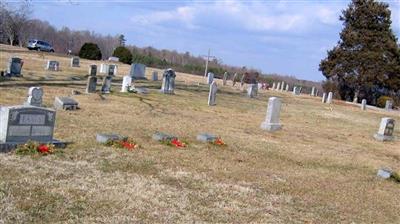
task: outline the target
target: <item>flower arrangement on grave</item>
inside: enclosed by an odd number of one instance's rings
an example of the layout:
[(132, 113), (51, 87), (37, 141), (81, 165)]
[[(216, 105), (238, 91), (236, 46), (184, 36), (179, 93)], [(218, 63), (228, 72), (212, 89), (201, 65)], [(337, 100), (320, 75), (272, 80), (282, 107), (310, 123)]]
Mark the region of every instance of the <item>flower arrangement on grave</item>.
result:
[(167, 145), (169, 146), (173, 146), (179, 148), (183, 148), (187, 146), (188, 144), (189, 143), (179, 140), (181, 139), (175, 138), (173, 138), (169, 140), (162, 141), (162, 143)]
[(107, 146), (118, 148), (128, 149), (126, 150), (131, 151), (135, 149), (139, 148), (139, 146), (133, 139), (129, 138), (122, 138), (124, 139), (114, 140), (109, 140), (104, 144)]
[(45, 155), (52, 154), (56, 152), (55, 146), (52, 144), (43, 144), (33, 141), (28, 141), (27, 143), (18, 145), (15, 152), (19, 155)]
[(214, 145), (221, 146), (226, 146), (226, 144), (222, 139), (221, 137), (219, 137), (215, 138), (213, 141), (209, 142)]

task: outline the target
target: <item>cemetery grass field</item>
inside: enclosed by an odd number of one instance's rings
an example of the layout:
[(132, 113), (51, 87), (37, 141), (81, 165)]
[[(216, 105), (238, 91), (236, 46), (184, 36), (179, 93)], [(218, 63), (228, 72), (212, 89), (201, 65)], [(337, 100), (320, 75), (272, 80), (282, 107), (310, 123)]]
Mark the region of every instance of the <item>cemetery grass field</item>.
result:
[[(0, 154), (0, 223), (127, 223), (131, 222), (150, 223), (190, 223), (194, 221), (214, 223), (400, 223), (400, 183), (376, 178), (377, 168), (388, 167), (400, 172), (400, 141), (380, 143), (371, 136), (377, 132), (381, 117), (390, 116), (397, 121), (394, 134), (400, 140), (400, 113), (363, 110), (336, 100), (333, 105), (322, 104), (320, 98), (305, 95), (297, 96), (284, 92), (261, 90), (256, 99), (249, 99), (238, 87), (232, 88), (231, 80), (226, 87), (219, 81), (216, 106), (207, 107), (208, 87), (202, 77), (177, 72), (176, 95), (164, 95), (158, 92), (162, 82), (138, 81), (134, 86), (149, 88), (149, 94), (119, 93), (122, 76), (128, 73), (129, 65), (118, 64), (118, 76), (113, 80), (112, 93), (108, 95), (84, 94), (89, 64), (94, 63), (100, 66), (100, 61), (81, 60), (81, 68), (69, 68), (69, 57), (53, 54), (30, 52), (24, 49), (0, 45), (0, 63), (3, 71), (10, 55), (20, 56), (24, 60), (23, 77), (0, 81), (0, 105), (16, 105), (24, 103), (29, 86), (42, 86), (44, 90), (44, 104), (51, 108), (55, 96), (69, 96), (72, 90), (78, 90), (83, 94), (74, 96), (82, 109), (74, 111), (57, 111), (55, 133), (55, 139), (72, 142), (62, 153), (40, 157), (20, 156), (13, 153)], [(282, 130), (272, 133), (264, 132), (259, 126), (264, 121), (268, 99), (271, 95), (282, 98), (281, 122), (283, 126)], [(103, 146), (96, 142), (96, 133), (107, 133), (111, 132), (131, 137), (140, 144), (141, 148), (130, 151)], [(175, 148), (155, 142), (151, 137), (156, 130), (176, 135), (188, 142), (188, 148)], [(227, 145), (223, 147), (197, 142), (196, 135), (203, 132), (213, 133), (220, 136)], [(49, 59), (60, 60), (60, 72), (44, 71), (44, 64)], [(149, 79), (153, 69), (148, 68), (146, 74)]]

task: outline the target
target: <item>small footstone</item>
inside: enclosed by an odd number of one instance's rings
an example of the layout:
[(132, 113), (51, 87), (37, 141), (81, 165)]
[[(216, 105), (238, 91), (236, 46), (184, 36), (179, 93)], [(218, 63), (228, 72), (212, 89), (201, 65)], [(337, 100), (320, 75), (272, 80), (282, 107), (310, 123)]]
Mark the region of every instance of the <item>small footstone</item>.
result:
[(100, 143), (105, 143), (110, 140), (121, 140), (125, 137), (124, 136), (120, 136), (122, 135), (112, 133), (108, 134), (103, 133), (100, 133), (96, 134), (96, 141)]
[(55, 97), (54, 106), (55, 109), (73, 110), (79, 109), (78, 104), (78, 102), (72, 98), (68, 97)]
[(161, 132), (157, 132), (153, 134), (153, 137), (152, 135), (153, 140), (160, 141), (168, 141), (173, 139), (177, 137), (164, 133)]
[(197, 140), (203, 142), (212, 142), (216, 140), (217, 138), (218, 137), (212, 134), (205, 133), (201, 133), (203, 134), (199, 134), (197, 137)]
[(382, 168), (378, 170), (377, 176), (383, 178), (383, 179), (387, 179), (391, 177), (392, 173), (393, 172), (389, 169), (385, 168)]

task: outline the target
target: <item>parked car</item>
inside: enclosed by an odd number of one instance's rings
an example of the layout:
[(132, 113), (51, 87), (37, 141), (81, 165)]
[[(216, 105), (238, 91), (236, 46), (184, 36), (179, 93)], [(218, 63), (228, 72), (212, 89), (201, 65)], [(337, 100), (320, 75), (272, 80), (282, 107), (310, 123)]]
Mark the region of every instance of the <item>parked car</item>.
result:
[(44, 41), (35, 39), (31, 40), (29, 40), (27, 48), (30, 50), (45, 51), (50, 52), (54, 52), (54, 50), (52, 46), (48, 43)]

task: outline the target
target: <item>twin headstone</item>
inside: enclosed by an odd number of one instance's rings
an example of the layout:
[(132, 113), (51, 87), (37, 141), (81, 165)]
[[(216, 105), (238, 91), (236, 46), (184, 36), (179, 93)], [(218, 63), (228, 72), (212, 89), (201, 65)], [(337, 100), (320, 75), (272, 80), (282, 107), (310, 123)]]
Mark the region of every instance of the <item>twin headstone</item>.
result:
[(209, 106), (213, 106), (216, 105), (216, 97), (217, 89), (217, 85), (216, 81), (213, 81), (210, 86), (208, 100), (208, 104)]
[(25, 105), (40, 107), (42, 107), (42, 105), (43, 89), (40, 87), (30, 87), (28, 91), (28, 97), (26, 103), (25, 101)]
[(395, 124), (395, 120), (391, 118), (387, 117), (385, 117), (381, 119), (381, 121), (380, 126), (378, 131), (374, 136), (375, 139), (381, 141), (390, 141), (394, 139), (393, 133), (394, 131)]
[(15, 57), (11, 57), (9, 60), (9, 62), (7, 68), (7, 74), (11, 76), (20, 76), (21, 74), (22, 67), (23, 63), (22, 59)]
[(210, 85), (211, 85), (214, 80), (214, 73), (209, 72), (207, 75), (207, 84)]
[(86, 89), (86, 93), (91, 93), (96, 92), (97, 79), (96, 75), (97, 71), (97, 65), (90, 65), (89, 68), (89, 76), (87, 82)]
[(266, 117), (264, 122), (262, 122), (261, 127), (263, 129), (271, 132), (276, 131), (281, 129), (282, 125), (281, 125), (279, 120), (280, 114), (281, 105), (281, 101), (279, 98), (275, 97), (271, 97), (270, 99), (269, 97), (267, 112)]
[(175, 84), (175, 78), (176, 76), (175, 71), (170, 68), (166, 70), (165, 70), (163, 74), (163, 77), (161, 89), (160, 91), (165, 94), (174, 94)]

